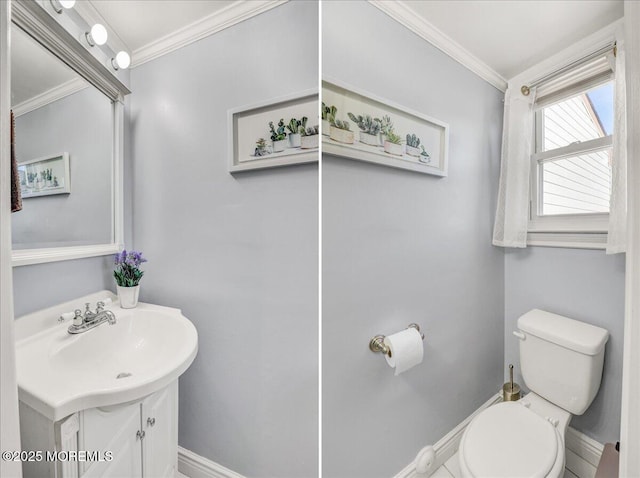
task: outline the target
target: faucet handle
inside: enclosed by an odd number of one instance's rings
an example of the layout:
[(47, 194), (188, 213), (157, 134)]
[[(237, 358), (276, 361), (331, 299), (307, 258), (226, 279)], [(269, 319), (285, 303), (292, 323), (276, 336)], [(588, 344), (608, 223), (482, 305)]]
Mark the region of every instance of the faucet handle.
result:
[(102, 301), (98, 301), (96, 305), (96, 314), (99, 314), (104, 311), (105, 303)]
[(74, 312), (75, 315), (73, 319), (73, 325), (76, 326), (81, 326), (83, 323), (83, 317), (82, 312), (80, 309), (76, 309)]

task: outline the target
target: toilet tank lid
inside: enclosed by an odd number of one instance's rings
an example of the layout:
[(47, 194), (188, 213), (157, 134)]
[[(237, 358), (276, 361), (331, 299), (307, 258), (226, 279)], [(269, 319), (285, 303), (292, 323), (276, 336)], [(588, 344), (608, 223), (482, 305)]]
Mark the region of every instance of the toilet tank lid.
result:
[(588, 355), (595, 355), (601, 352), (608, 339), (609, 334), (607, 330), (596, 326), (538, 309), (534, 309), (521, 316), (518, 320), (518, 326), (520, 330), (569, 349)]

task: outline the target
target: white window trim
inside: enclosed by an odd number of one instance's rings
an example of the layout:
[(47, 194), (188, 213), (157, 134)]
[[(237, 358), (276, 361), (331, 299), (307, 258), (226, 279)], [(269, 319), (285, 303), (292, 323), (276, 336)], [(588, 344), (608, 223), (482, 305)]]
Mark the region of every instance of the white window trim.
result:
[[(588, 153), (612, 147), (612, 135), (566, 146), (549, 151), (542, 151), (543, 132), (542, 117), (542, 108), (552, 103), (545, 102), (535, 113), (535, 139), (533, 143), (530, 164), (530, 200), (527, 245), (532, 246), (560, 247), (590, 249), (606, 249), (609, 214), (605, 213), (543, 216), (539, 214), (539, 199), (541, 195), (542, 184), (539, 180), (539, 164), (549, 160), (573, 156), (580, 153)], [(606, 75), (588, 82), (588, 88), (611, 81), (612, 75)], [(569, 97), (578, 92), (570, 90), (556, 101)], [(580, 90), (584, 89), (587, 85), (582, 84)]]

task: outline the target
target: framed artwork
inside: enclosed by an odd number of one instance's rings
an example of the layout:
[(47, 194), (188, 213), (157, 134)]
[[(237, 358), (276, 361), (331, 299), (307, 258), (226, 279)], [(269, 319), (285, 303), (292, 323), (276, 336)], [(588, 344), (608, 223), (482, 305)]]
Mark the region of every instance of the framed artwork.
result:
[(323, 152), (347, 158), (444, 177), (447, 173), (449, 128), (448, 124), (416, 111), (346, 85), (329, 80), (322, 83), (322, 131)]
[(231, 173), (243, 171), (284, 166), (318, 161), (319, 143), (318, 92), (316, 88), (261, 103), (228, 111), (229, 143), (229, 161), (228, 168)]
[(71, 193), (70, 182), (69, 153), (65, 152), (56, 155), (39, 158), (18, 163), (17, 167), (20, 181), (21, 192), (22, 198), (26, 198), (60, 194), (67, 194)]

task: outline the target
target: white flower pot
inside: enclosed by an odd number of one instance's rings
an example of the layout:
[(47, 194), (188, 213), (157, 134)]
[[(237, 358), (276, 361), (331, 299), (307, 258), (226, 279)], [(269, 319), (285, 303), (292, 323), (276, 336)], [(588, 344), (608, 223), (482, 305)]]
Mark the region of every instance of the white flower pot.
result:
[(117, 286), (117, 292), (121, 308), (126, 309), (134, 308), (137, 307), (140, 285), (132, 287), (127, 287)]
[(407, 145), (406, 147), (406, 151), (408, 155), (416, 157), (418, 157), (420, 156), (420, 152), (419, 148)]
[(302, 136), (301, 139), (301, 149), (308, 149), (317, 148), (319, 144), (319, 136), (320, 135), (316, 134), (314, 135)]
[(285, 139), (277, 141), (273, 141), (273, 152), (275, 153), (284, 151), (288, 144), (288, 140), (285, 137)]
[(430, 163), (431, 159), (429, 155), (425, 155), (427, 156), (421, 154), (418, 159), (422, 163)]
[(387, 140), (385, 140), (384, 145), (384, 151), (390, 154), (399, 156), (403, 156), (403, 145), (401, 144), (396, 144), (392, 143)]
[(380, 144), (378, 135), (374, 135), (364, 132), (360, 131), (362, 132), (359, 132), (359, 141), (364, 144), (375, 146), (379, 146)]
[(329, 121), (327, 120), (322, 120), (321, 127), (321, 134), (327, 136), (331, 135), (330, 134), (330, 127), (331, 125)]
[(300, 147), (301, 145), (301, 136), (298, 132), (294, 134), (289, 134), (288, 138), (289, 136), (290, 147), (295, 148)]
[(330, 138), (341, 143), (352, 144), (354, 143), (354, 133), (351, 131), (341, 129), (331, 125), (330, 130)]

